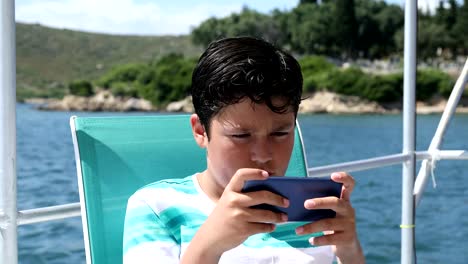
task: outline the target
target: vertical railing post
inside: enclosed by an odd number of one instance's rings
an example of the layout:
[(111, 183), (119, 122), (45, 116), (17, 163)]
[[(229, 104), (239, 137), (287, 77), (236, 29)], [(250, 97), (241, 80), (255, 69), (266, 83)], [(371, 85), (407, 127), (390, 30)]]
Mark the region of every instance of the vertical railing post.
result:
[(0, 22), (1, 26), (0, 53), (0, 158), (0, 199), (1, 219), (0, 232), (0, 263), (5, 263), (14, 264), (18, 263), (17, 232), (16, 167), (16, 75), (15, 30), (15, 11), (14, 0), (2, 0), (0, 6)]
[(414, 223), (415, 211), (414, 213), (415, 206), (414, 202), (413, 189), (415, 177), (415, 133), (416, 109), (415, 102), (416, 70), (417, 65), (416, 58), (417, 24), (417, 0), (409, 0), (405, 2), (405, 18), (404, 41), (404, 87), (403, 110), (403, 153), (412, 155), (408, 161), (403, 163), (402, 172), (402, 203), (401, 236), (401, 263), (404, 264), (414, 263), (415, 259), (414, 237), (415, 233), (415, 227)]

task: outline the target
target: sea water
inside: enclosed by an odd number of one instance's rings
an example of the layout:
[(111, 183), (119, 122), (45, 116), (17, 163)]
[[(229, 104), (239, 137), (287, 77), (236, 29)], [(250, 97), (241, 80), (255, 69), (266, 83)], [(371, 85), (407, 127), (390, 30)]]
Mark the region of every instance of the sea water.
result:
[[(17, 143), (18, 209), (23, 210), (47, 206), (79, 202), (73, 149), (69, 125), (70, 115), (90, 116), (99, 115), (139, 115), (145, 113), (82, 113), (38, 111), (32, 105), (17, 104)], [(445, 160), (438, 163), (434, 172), (438, 188), (434, 189), (430, 179), (416, 214), (416, 248), (418, 263), (468, 263), (468, 176), (468, 161), (449, 161)], [(300, 115), (299, 118), (308, 159), (308, 166), (312, 167), (399, 153), (402, 151), (402, 115)], [(352, 173), (356, 180), (356, 185), (351, 200), (356, 212), (358, 234), (368, 263), (400, 263), (401, 183), (401, 164), (387, 167)], [(85, 263), (85, 257), (81, 221), (78, 217), (18, 227), (19, 263), (23, 264), (56, 263)], [(457, 115), (451, 122), (442, 146), (444, 150), (457, 149), (468, 150), (468, 115)], [(417, 150), (427, 150), (441, 115), (425, 115), (417, 117)]]

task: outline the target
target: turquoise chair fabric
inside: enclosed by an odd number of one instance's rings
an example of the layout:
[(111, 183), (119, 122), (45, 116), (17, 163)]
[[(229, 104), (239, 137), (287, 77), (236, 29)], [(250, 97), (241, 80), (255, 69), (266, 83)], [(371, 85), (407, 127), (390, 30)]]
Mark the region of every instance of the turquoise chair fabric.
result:
[[(122, 264), (122, 242), (123, 228), (127, 199), (139, 188), (149, 183), (166, 178), (181, 178), (206, 169), (206, 159), (204, 150), (198, 147), (193, 138), (188, 115), (158, 115), (154, 116), (96, 117), (71, 117), (70, 123), (74, 143), (80, 193), (80, 197), (87, 263), (99, 264), (103, 263)], [(286, 175), (293, 176), (307, 176), (307, 169), (300, 131), (297, 125), (294, 149)]]

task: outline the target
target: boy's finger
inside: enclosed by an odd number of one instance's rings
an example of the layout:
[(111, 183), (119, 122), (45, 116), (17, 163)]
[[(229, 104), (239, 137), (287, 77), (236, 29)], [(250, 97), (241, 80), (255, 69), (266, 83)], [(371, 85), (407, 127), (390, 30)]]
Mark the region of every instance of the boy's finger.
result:
[(243, 168), (245, 169), (239, 169), (234, 175), (231, 179), (229, 183), (226, 187), (226, 189), (229, 189), (235, 192), (241, 192), (242, 189), (244, 185), (247, 180), (263, 180), (268, 178), (268, 172), (263, 170), (257, 169)]
[(269, 191), (257, 191), (253, 192), (245, 193), (241, 199), (241, 203), (246, 207), (252, 206), (260, 204), (267, 204), (286, 208), (287, 207), (289, 206), (289, 200), (279, 195), (273, 193)]
[(340, 233), (327, 234), (322, 236), (314, 237), (310, 238), (309, 241), (312, 245), (317, 246), (332, 245), (336, 245), (338, 241), (339, 242), (343, 240), (344, 234), (340, 232)]
[(343, 184), (341, 196), (341, 198), (347, 201), (350, 201), (350, 197), (355, 185), (355, 181), (353, 177), (348, 174), (344, 172), (334, 172), (336, 173), (332, 173), (331, 178), (333, 181), (338, 182)]
[(249, 223), (249, 234), (251, 235), (261, 233), (268, 233), (274, 231), (275, 228), (275, 224), (269, 223)]
[(325, 218), (327, 219), (322, 219), (314, 222), (303, 225), (297, 228), (296, 229), (296, 234), (300, 235), (321, 232), (328, 230), (331, 230), (335, 232), (343, 231), (343, 227), (345, 226), (342, 219), (336, 218)]
[(304, 206), (305, 208), (310, 210), (317, 209), (330, 209), (334, 211), (338, 214), (345, 215), (349, 215), (353, 213), (353, 210), (349, 202), (346, 201), (333, 196), (328, 197), (309, 199), (304, 202)]
[(248, 222), (255, 223), (282, 223), (287, 221), (288, 220), (287, 215), (283, 213), (279, 213), (267, 210), (261, 209), (248, 209), (249, 219), (247, 219)]

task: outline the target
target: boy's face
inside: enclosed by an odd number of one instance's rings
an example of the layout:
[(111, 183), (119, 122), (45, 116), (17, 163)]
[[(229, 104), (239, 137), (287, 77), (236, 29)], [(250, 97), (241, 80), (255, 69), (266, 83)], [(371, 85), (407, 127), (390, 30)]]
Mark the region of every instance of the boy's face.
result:
[[(274, 113), (264, 104), (253, 104), (250, 99), (245, 99), (238, 103), (225, 107), (221, 112), (212, 118), (210, 126), (210, 140), (204, 132), (202, 144), (198, 141), (199, 145), (207, 148), (207, 171), (204, 172), (213, 186), (219, 188), (216, 192), (221, 192), (239, 168), (257, 168), (268, 171), (270, 175), (283, 176), (287, 168), (294, 143), (295, 116), (292, 110), (282, 114)], [(276, 99), (273, 103), (282, 103), (281, 99)]]

